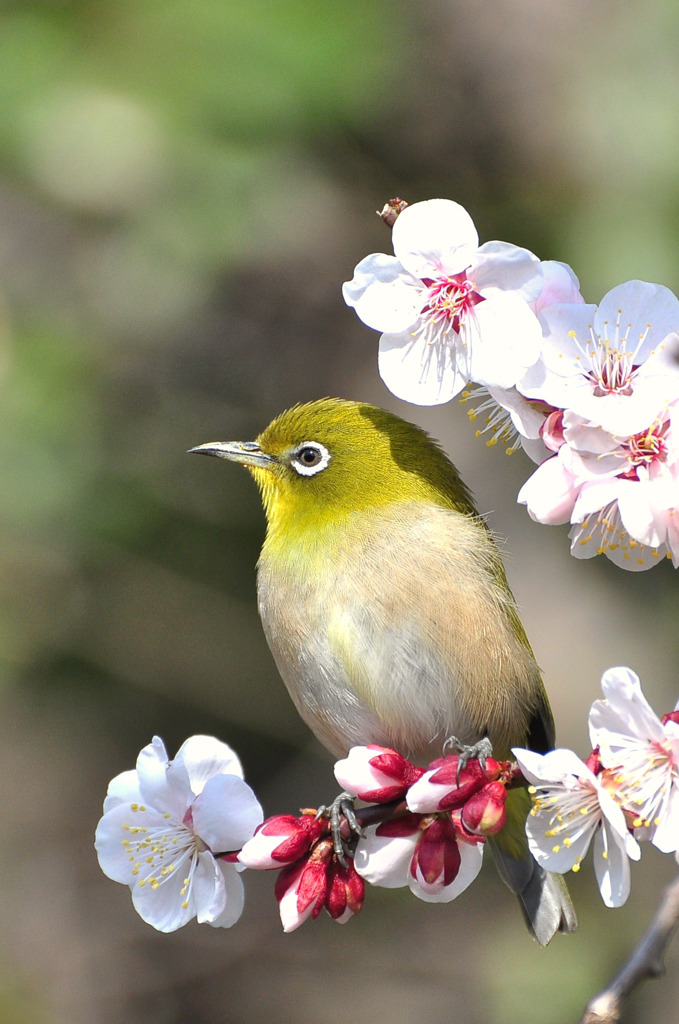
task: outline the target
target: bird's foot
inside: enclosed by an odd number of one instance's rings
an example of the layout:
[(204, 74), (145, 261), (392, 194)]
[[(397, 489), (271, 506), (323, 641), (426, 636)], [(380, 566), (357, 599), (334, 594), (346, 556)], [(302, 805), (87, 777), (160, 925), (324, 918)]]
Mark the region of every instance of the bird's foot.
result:
[(450, 736), (445, 742), (443, 747), (444, 753), (453, 752), (458, 753), (459, 757), (456, 780), (458, 785), (460, 781), (460, 774), (466, 767), (468, 762), (476, 758), (484, 771), (486, 766), (486, 759), (492, 755), (493, 751), (492, 744), (488, 737), (484, 737), (475, 743), (470, 745), (465, 744), (460, 741), (454, 736)]
[[(319, 807), (316, 816), (316, 820), (323, 818), (328, 820), (333, 841), (334, 853), (342, 867), (348, 868), (347, 855), (351, 850), (353, 840), (363, 836), (364, 832), (356, 817), (353, 797), (348, 792), (341, 792), (333, 801), (331, 805)], [(342, 832), (344, 821), (348, 827), (349, 836), (345, 838)]]

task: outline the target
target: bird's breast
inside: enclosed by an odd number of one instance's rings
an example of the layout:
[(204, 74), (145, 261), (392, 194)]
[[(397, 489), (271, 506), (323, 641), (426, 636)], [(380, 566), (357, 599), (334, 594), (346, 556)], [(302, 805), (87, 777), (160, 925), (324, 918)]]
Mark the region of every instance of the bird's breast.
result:
[(258, 573), (259, 606), (265, 633), (280, 672), (301, 715), (331, 752), (338, 757), (355, 744), (380, 743), (419, 758), (439, 756), (442, 743), (450, 734), (471, 743), (487, 733), (498, 748), (522, 741), (541, 680), (530, 651), (517, 639), (506, 609), (512, 598), (493, 573), (498, 558), (491, 538), (479, 522), (446, 508), (412, 503), (349, 518), (307, 544), (298, 542), (284, 553), (265, 542)]

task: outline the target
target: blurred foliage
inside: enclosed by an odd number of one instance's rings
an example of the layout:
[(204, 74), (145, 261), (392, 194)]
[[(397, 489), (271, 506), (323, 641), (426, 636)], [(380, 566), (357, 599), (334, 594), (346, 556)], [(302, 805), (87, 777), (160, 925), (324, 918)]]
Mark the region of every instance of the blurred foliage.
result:
[[(609, 0), (595, 4), (508, 0), (332, 3), (147, 0), (6, 0), (0, 6), (0, 382), (0, 662), (5, 895), (0, 911), (0, 1022), (195, 1024), (266, 1019), (337, 1020), (354, 1017), (477, 1023), (575, 1019), (587, 996), (612, 973), (649, 914), (671, 866), (651, 852), (634, 872), (633, 898), (621, 912), (604, 912), (590, 877), (574, 884), (582, 931), (541, 952), (526, 938), (519, 913), (492, 871), (452, 907), (422, 906), (405, 893), (373, 893), (361, 917), (342, 930), (327, 920), (282, 937), (268, 877), (249, 878), (245, 917), (231, 933), (193, 927), (171, 937), (156, 935), (136, 917), (125, 892), (101, 876), (90, 844), (107, 783), (157, 731), (173, 751), (192, 732), (213, 732), (237, 747), (269, 813), (332, 797), (331, 765), (293, 711), (267, 652), (256, 613), (254, 567), (264, 529), (258, 498), (245, 472), (183, 456), (189, 446), (217, 438), (251, 438), (286, 405), (328, 393), (369, 399), (417, 420), (444, 440), (498, 533), (508, 535), (509, 571), (552, 696), (562, 741), (586, 752), (585, 715), (605, 666), (632, 663), (660, 712), (677, 700), (676, 576), (668, 565), (640, 577), (569, 558), (564, 531), (536, 527), (512, 501), (528, 467), (478, 445), (460, 407), (421, 411), (390, 398), (376, 375), (376, 338), (341, 303), (340, 284), (366, 252), (389, 249), (388, 234), (373, 213), (389, 196), (454, 198), (468, 206), (483, 238), (501, 237), (574, 264), (590, 302), (618, 281), (637, 276), (677, 287), (677, 12), (668, 0), (637, 9)], [(672, 971), (633, 1003), (627, 1020), (674, 1021), (679, 971)]]

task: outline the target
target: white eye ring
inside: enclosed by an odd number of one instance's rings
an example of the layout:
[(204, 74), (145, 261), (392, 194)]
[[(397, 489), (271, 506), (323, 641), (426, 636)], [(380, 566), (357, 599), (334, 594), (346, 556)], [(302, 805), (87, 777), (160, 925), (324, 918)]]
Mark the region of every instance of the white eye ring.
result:
[(330, 452), (320, 442), (307, 441), (298, 445), (291, 454), (291, 463), (296, 472), (300, 475), (310, 477), (322, 472), (327, 466), (331, 458)]

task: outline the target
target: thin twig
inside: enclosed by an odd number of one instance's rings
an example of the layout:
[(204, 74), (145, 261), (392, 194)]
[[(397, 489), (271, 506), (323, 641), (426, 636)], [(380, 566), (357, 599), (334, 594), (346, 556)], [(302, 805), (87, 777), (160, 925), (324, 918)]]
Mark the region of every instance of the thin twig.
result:
[(591, 999), (579, 1024), (618, 1024), (621, 1018), (624, 1001), (642, 980), (660, 977), (665, 971), (663, 959), (672, 937), (679, 924), (679, 875), (664, 891), (660, 905), (650, 926), (619, 973), (607, 987)]

